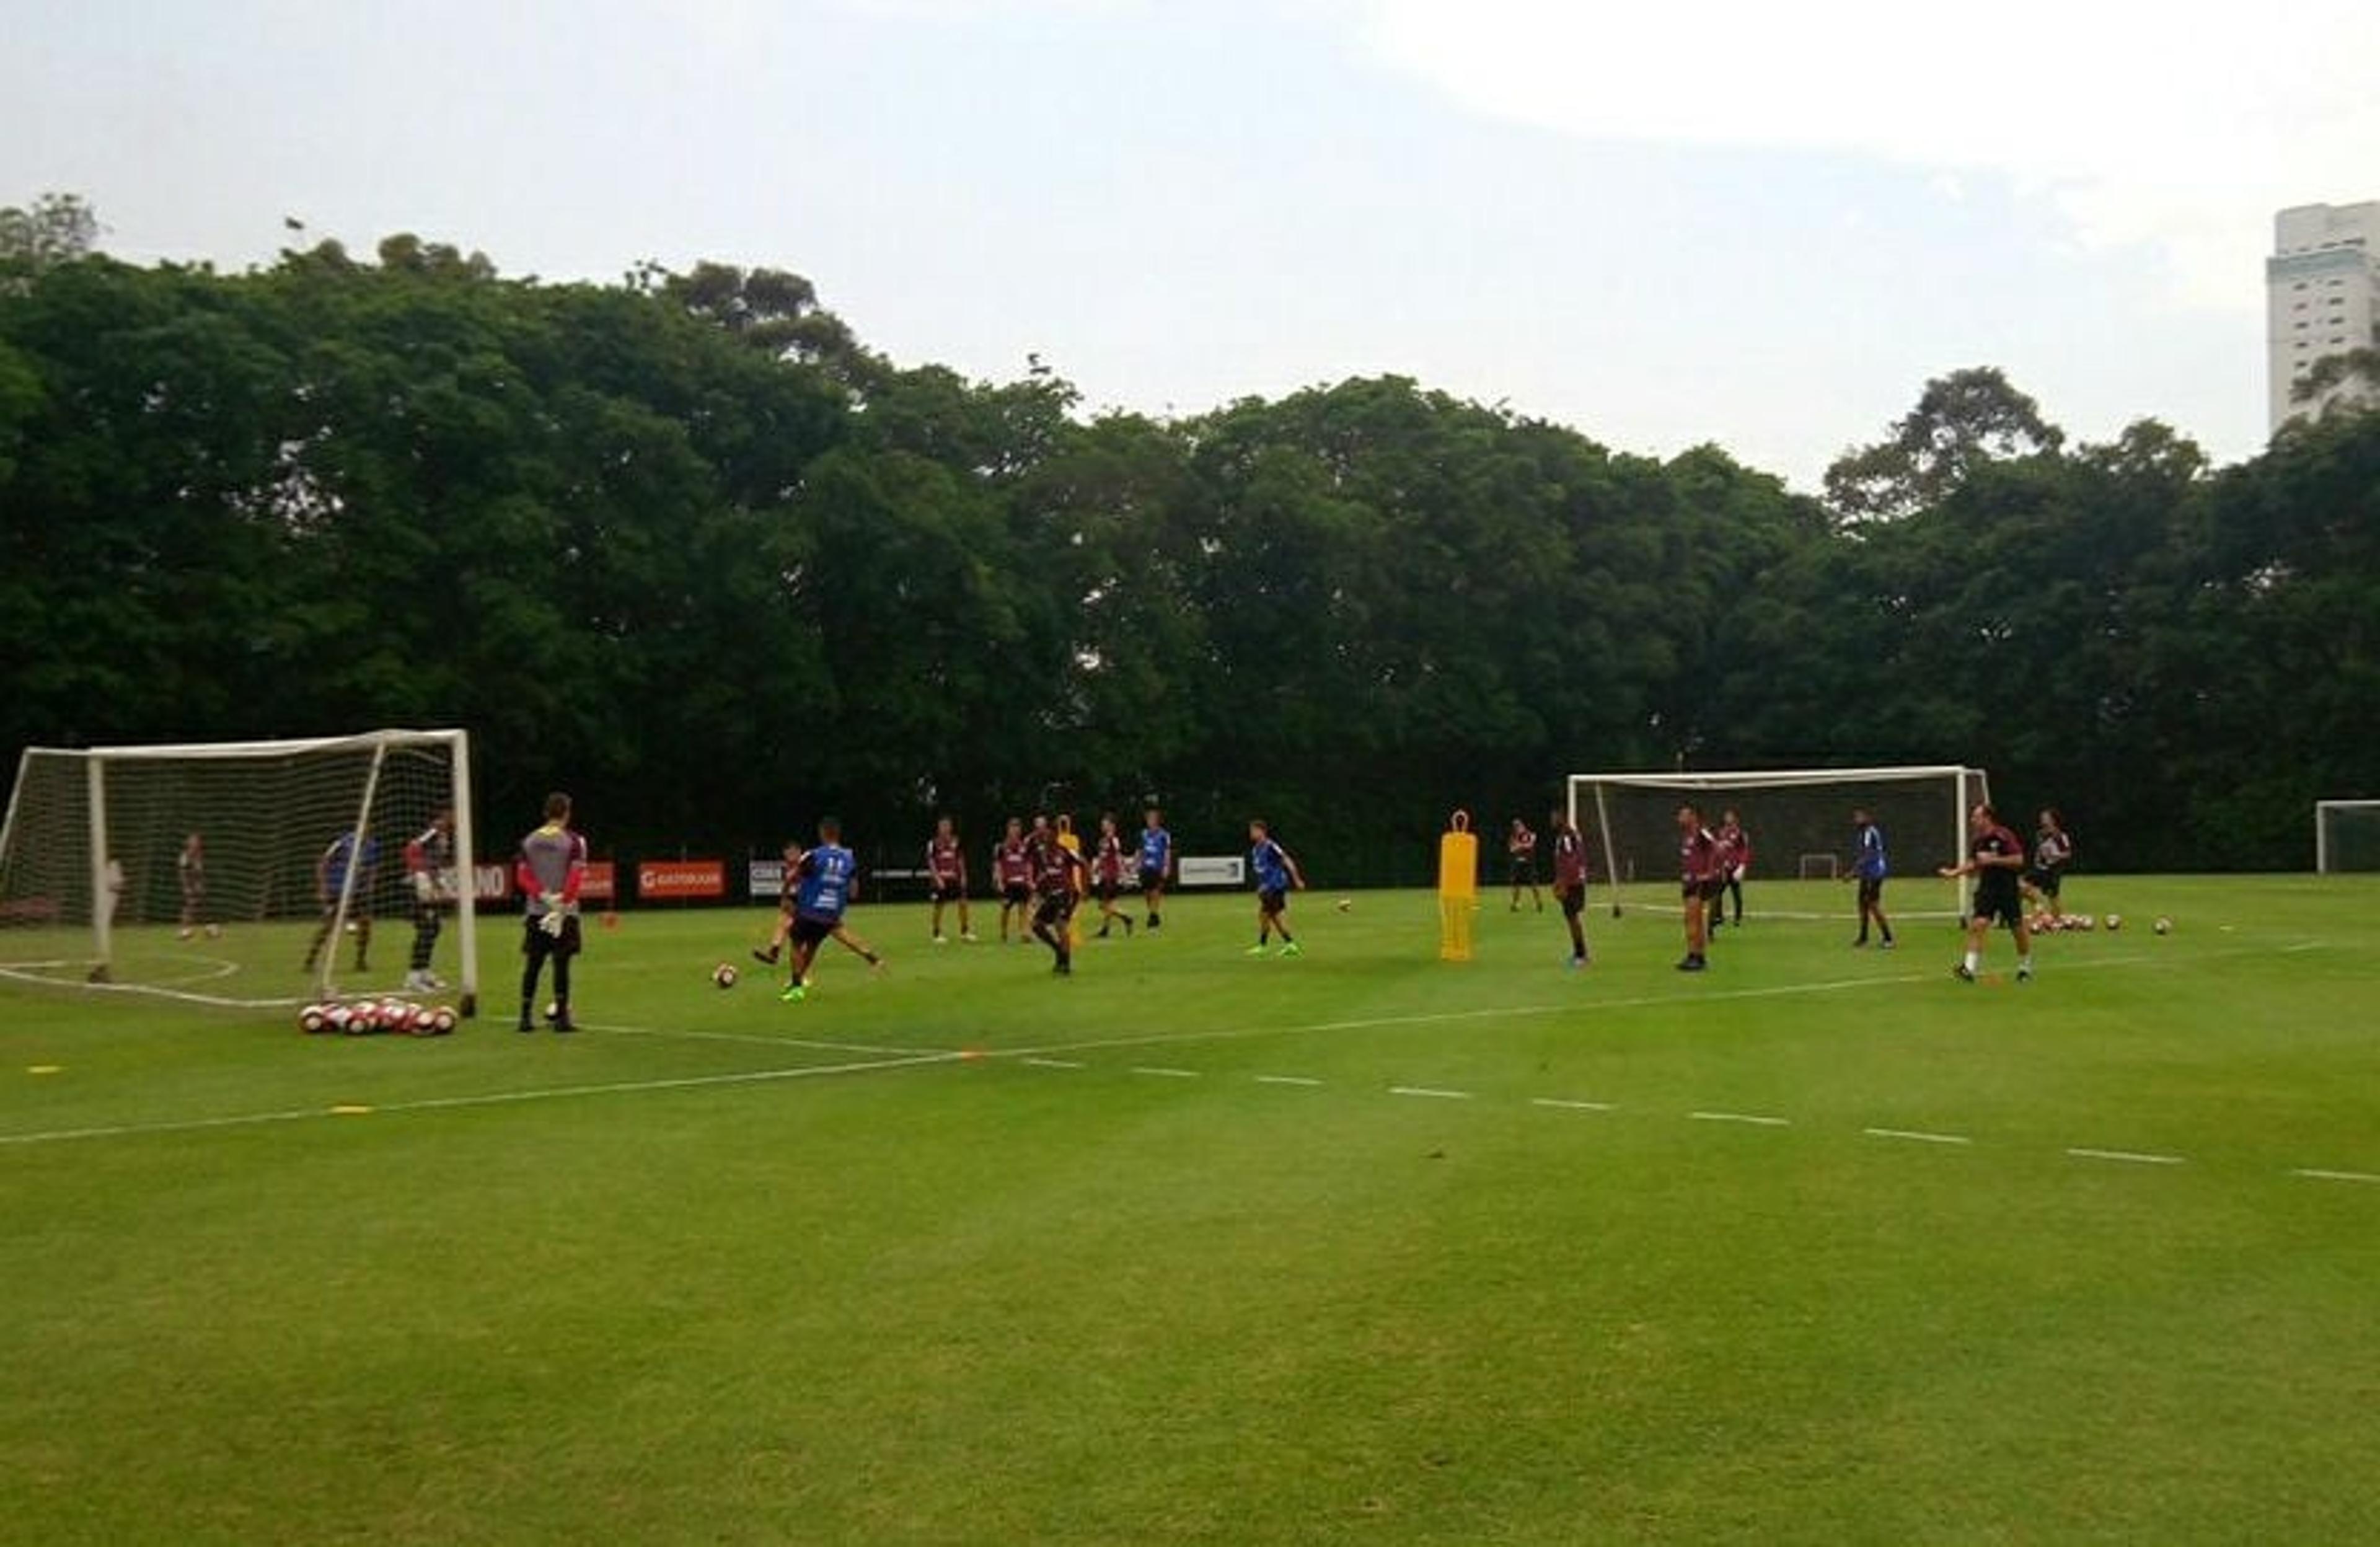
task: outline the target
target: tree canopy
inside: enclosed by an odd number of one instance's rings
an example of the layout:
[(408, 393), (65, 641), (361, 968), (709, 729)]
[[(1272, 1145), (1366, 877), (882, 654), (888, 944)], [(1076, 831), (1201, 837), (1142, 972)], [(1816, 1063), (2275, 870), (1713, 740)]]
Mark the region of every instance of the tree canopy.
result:
[(2312, 801), (2380, 788), (2380, 415), (2334, 412), (2222, 470), (2170, 428), (2143, 420), (2106, 445), (2075, 445), (1996, 369), (1926, 383), (1912, 413), (1830, 471), (1823, 504), (1706, 445), (1660, 461), (1394, 376), (1354, 380), (1174, 420), (1087, 412), (1058, 374), (986, 383), (873, 354), (796, 274), (706, 263), (682, 275), (649, 264), (612, 286), (504, 279), (482, 256), (401, 234), (363, 262), (329, 242), (242, 274), (113, 262), (81, 205), (0, 213), (0, 633), (8, 642), (0, 748), (324, 734), (379, 724), (460, 724), (479, 738), (482, 802), (530, 817), (544, 788), (569, 786), (603, 841), (624, 853), (765, 847), (832, 809), (869, 846), (905, 849), (943, 810), (983, 835), (1003, 815), (1061, 802), (1087, 814), (1159, 798), (1189, 842), (1220, 845), (1261, 811), (1320, 872), (1349, 883), (1417, 880), (1444, 811), (1542, 814), (1568, 770), (1973, 761), (2016, 810), (2060, 805), (2107, 866), (2301, 866)]

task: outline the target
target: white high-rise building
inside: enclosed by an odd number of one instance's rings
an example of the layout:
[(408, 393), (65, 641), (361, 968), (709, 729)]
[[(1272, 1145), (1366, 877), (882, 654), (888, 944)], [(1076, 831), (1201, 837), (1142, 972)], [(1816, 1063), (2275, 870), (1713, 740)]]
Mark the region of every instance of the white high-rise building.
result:
[(2370, 386), (2346, 383), (2317, 401), (2296, 402), (2292, 389), (2319, 359), (2360, 347), (2380, 347), (2380, 201), (2344, 205), (2317, 204), (2282, 209), (2276, 216), (2275, 253), (2267, 261), (2269, 425), (2276, 431), (2291, 417), (2318, 414), (2325, 404), (2348, 394), (2371, 394)]

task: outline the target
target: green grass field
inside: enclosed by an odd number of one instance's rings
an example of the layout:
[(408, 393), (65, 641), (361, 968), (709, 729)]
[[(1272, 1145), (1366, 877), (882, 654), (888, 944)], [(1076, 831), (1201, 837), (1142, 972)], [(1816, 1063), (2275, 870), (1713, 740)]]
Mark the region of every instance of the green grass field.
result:
[[(921, 907), (867, 907), (854, 920), (892, 958), (881, 979), (831, 946), (808, 1005), (782, 1006), (759, 972), (719, 993), (706, 972), (750, 944), (764, 913), (639, 914), (589, 934), (575, 1038), (509, 1030), (510, 920), (487, 928), (493, 1013), (449, 1039), (301, 1037), (288, 1016), (0, 981), (0, 1539), (11, 1542), (831, 1542), (2350, 1541), (2380, 1540), (2380, 935), (2370, 879), (2091, 879), (2074, 890), (2127, 930), (2045, 941), (2038, 981), (2015, 985), (2003, 936), (1979, 985), (1953, 981), (1950, 925), (1906, 923), (1898, 953), (1852, 952), (1845, 920), (1761, 916), (1842, 907), (1840, 888), (1755, 883), (1752, 927), (1720, 935), (1706, 976), (1680, 976), (1675, 917), (1590, 915), (1597, 964), (1571, 974), (1557, 917), (1486, 907), (1471, 964), (1436, 962), (1436, 902), (1418, 893), (1298, 897), (1303, 958), (1249, 960), (1245, 896), (1179, 899), (1160, 937), (1089, 943), (1063, 982), (1038, 949), (927, 944)], [(294, 981), (294, 925), (181, 945), (161, 930), (126, 939), (128, 966), (223, 991)]]

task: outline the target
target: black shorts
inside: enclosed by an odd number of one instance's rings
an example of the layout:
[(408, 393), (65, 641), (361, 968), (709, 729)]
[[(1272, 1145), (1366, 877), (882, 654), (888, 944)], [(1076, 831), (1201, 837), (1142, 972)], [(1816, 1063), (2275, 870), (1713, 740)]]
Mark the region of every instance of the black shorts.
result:
[(2025, 872), (2025, 883), (2043, 895), (2054, 898), (2058, 896), (2063, 873), (2054, 870), (2034, 869)]
[(540, 917), (526, 918), (523, 954), (536, 960), (542, 960), (549, 956), (570, 956), (578, 954), (582, 947), (581, 920), (576, 914), (565, 916), (559, 935), (548, 934), (542, 927)]
[(1682, 882), (1682, 899), (1688, 901), (1699, 899), (1707, 900), (1718, 895), (1724, 885), (1724, 882), (1716, 876), (1703, 880), (1685, 880)]
[(1023, 906), (1028, 904), (1032, 898), (1030, 886), (1021, 883), (1008, 883), (1002, 888), (1002, 895), (1004, 905)]
[(1978, 887), (1973, 896), (1971, 919), (1987, 923), (1999, 922), (2012, 930), (2019, 926), (2022, 917), (2021, 895), (2012, 883), (2002, 886)]
[(793, 939), (800, 944), (815, 945), (831, 936), (839, 924), (839, 920), (828, 920), (816, 915), (797, 912), (793, 919), (791, 933)]
[(1512, 859), (1510, 864), (1510, 880), (1513, 886), (1536, 884), (1536, 868), (1534, 859)]
[(931, 901), (943, 904), (966, 900), (966, 892), (963, 880), (953, 880), (936, 882), (931, 888)]
[(1161, 869), (1141, 868), (1137, 875), (1138, 888), (1145, 893), (1160, 889), (1165, 884), (1165, 871)]
[(1267, 915), (1277, 915), (1285, 908), (1287, 895), (1286, 888), (1263, 888), (1258, 891), (1257, 895), (1260, 910)]
[(1886, 877), (1858, 877), (1857, 884), (1858, 899), (1861, 904), (1871, 906), (1879, 903)]
[(1105, 904), (1113, 902), (1119, 895), (1122, 889), (1120, 881), (1111, 878), (1102, 880), (1097, 883), (1096, 895), (1099, 901)]
[(1566, 886), (1556, 886), (1555, 893), (1565, 918), (1575, 919), (1583, 910), (1585, 904), (1585, 887), (1582, 883)]
[(1036, 925), (1055, 927), (1067, 923), (1075, 910), (1077, 899), (1075, 894), (1071, 890), (1063, 892), (1043, 893), (1036, 900), (1033, 917)]

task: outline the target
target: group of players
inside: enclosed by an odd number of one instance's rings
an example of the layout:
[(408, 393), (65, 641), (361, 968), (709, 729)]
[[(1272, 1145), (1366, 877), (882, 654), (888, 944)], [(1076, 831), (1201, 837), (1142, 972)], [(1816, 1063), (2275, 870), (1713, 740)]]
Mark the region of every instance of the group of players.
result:
[[(1051, 952), (1053, 975), (1073, 975), (1075, 914), (1086, 896), (1099, 904), (1097, 938), (1108, 938), (1118, 924), (1130, 939), (1137, 921), (1119, 905), (1131, 874), (1146, 915), (1139, 922), (1151, 934), (1162, 929), (1164, 897), (1175, 870), (1174, 843), (1159, 809), (1149, 807), (1136, 839), (1128, 845), (1113, 813), (1103, 814), (1088, 855), (1068, 814), (1008, 819), (989, 862), (999, 902), (999, 944), (1039, 942)], [(797, 1003), (806, 998), (818, 948), (832, 938), (880, 971), (882, 956), (850, 929), (844, 917), (857, 890), (857, 865), (833, 817), (820, 822), (818, 844), (785, 846), (778, 921), (770, 942), (753, 952), (756, 960), (774, 968), (790, 947), (784, 1002)], [(1268, 822), (1256, 818), (1249, 822), (1249, 866), (1257, 883), (1257, 936), (1246, 954), (1282, 956), (1303, 955), (1287, 921), (1288, 894), (1305, 885), (1296, 860), (1271, 836)], [(924, 871), (930, 889), (930, 938), (936, 946), (947, 945), (946, 911), (955, 910), (960, 943), (978, 944), (970, 912), (970, 867), (953, 819), (945, 815), (926, 845)]]
[[(2074, 840), (2056, 808), (2042, 809), (2031, 850), (1987, 801), (1978, 801), (1969, 812), (1968, 854), (1963, 860), (1937, 868), (1942, 879), (1972, 879), (1974, 884), (1966, 918), (1966, 945), (1953, 975), (1972, 983), (1980, 970), (1985, 943), (1993, 925), (2005, 924), (2014, 937), (2019, 981), (2033, 978), (2031, 902), (2049, 920), (2062, 920), (2062, 882), (2075, 853)], [(1677, 968), (1692, 972), (1706, 970), (1708, 935), (1724, 920), (1728, 897), (1734, 900), (1736, 926), (1742, 924), (1742, 881), (1750, 864), (1751, 846), (1735, 810), (1727, 810), (1718, 828), (1706, 827), (1698, 807), (1688, 801), (1677, 809), (1686, 951)], [(1853, 809), (1853, 864), (1842, 880), (1858, 883), (1858, 932), (1852, 946), (1867, 946), (1873, 923), (1883, 949), (1894, 949), (1895, 938), (1881, 898), (1891, 868), (1883, 830), (1866, 808)]]
[[(1038, 940), (1051, 952), (1054, 975), (1073, 974), (1075, 910), (1086, 896), (1097, 901), (1100, 939), (1120, 924), (1129, 939), (1137, 921), (1118, 905), (1132, 876), (1150, 933), (1162, 928), (1164, 896), (1175, 871), (1174, 840), (1153, 806), (1129, 846), (1112, 814), (1103, 815), (1089, 855), (1066, 815), (1009, 820), (990, 856), (1001, 944)], [(2028, 899), (2058, 918), (2063, 876), (2074, 855), (2073, 840), (2055, 809), (2043, 810), (2031, 848), (1982, 801), (1971, 810), (1968, 857), (1937, 873), (1975, 882), (1958, 978), (1974, 981), (1990, 928), (2003, 923), (2014, 936), (2020, 982), (2034, 976)], [(519, 1031), (529, 1032), (542, 970), (552, 963), (554, 993), (544, 1017), (554, 1031), (571, 1031), (570, 964), (582, 946), (577, 896), (586, 872), (587, 843), (571, 826), (569, 796), (549, 796), (542, 823), (521, 840), (514, 877), (525, 898)], [(779, 915), (771, 939), (752, 954), (767, 966), (787, 965), (783, 1001), (804, 1000), (819, 948), (832, 938), (880, 971), (884, 958), (844, 920), (857, 890), (858, 864), (833, 817), (819, 822), (817, 844), (785, 846)], [(1755, 851), (1739, 812), (1730, 807), (1710, 826), (1694, 802), (1677, 807), (1685, 947), (1679, 970), (1706, 971), (1711, 931), (1743, 921), (1743, 889)], [(1257, 886), (1257, 937), (1247, 954), (1302, 955), (1288, 922), (1288, 894), (1306, 884), (1298, 864), (1258, 818), (1249, 822), (1249, 866)], [(427, 969), (446, 898), (440, 878), (453, 873), (453, 816), (443, 810), (405, 849), (418, 900), (410, 989), (438, 986)], [(977, 943), (970, 912), (970, 867), (952, 818), (941, 818), (924, 850), (933, 944), (946, 945), (945, 910), (954, 910), (961, 943)], [(1884, 830), (1866, 808), (1852, 810), (1853, 860), (1845, 881), (1858, 883), (1858, 948), (1869, 944), (1872, 924), (1883, 949), (1896, 945), (1882, 895), (1891, 870)], [(1590, 866), (1585, 838), (1561, 811), (1552, 813), (1552, 889), (1570, 934), (1573, 969), (1591, 960), (1582, 920)], [(308, 950), (308, 969), (327, 942), (335, 902), (348, 886), (347, 868), (376, 862), (374, 840), (343, 834), (319, 859), (316, 879), (325, 916)], [(1512, 911), (1524, 895), (1542, 911), (1536, 868), (1538, 835), (1515, 818), (1506, 837)], [(359, 969), (369, 944), (370, 909), (354, 916)], [(186, 880), (186, 903), (203, 899), (202, 870), (194, 894)]]

